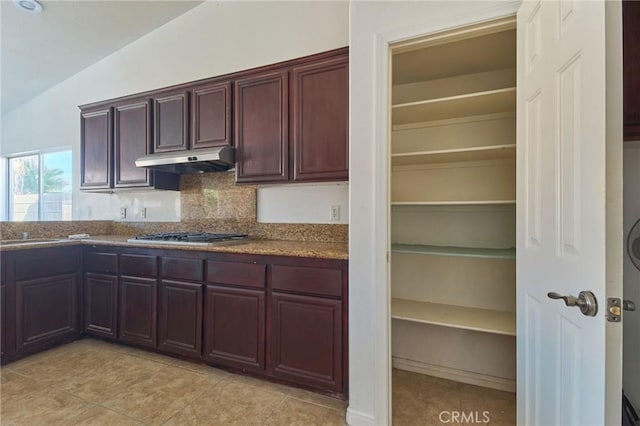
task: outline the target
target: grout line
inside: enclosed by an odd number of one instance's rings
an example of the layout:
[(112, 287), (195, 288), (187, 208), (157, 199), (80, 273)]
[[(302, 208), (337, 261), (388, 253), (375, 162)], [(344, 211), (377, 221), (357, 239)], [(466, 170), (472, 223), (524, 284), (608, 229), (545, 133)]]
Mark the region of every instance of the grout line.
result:
[(287, 396), (290, 398), (296, 400), (296, 401), (310, 404), (323, 408), (329, 409), (337, 412), (343, 414), (345, 413), (346, 409), (337, 409), (337, 408), (322, 404), (314, 401), (297, 398), (295, 396), (289, 395)]
[(112, 412), (123, 416), (133, 421), (141, 423), (146, 425), (147, 423), (139, 419), (132, 417), (131, 416), (127, 414), (111, 408), (98, 403), (92, 402), (88, 402), (88, 405), (90, 405), (102, 408)]
[(268, 422), (271, 417), (275, 414), (276, 410), (280, 409), (280, 408), (284, 403), (285, 400), (289, 397), (286, 393), (279, 402), (273, 406), (271, 410), (270, 409), (267, 415), (264, 419), (261, 424), (264, 425)]

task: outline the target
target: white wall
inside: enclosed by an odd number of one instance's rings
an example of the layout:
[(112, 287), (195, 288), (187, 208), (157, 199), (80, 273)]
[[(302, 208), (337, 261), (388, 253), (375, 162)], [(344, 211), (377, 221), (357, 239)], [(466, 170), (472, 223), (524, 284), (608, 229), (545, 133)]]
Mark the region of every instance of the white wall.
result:
[[(2, 136), (0, 153), (4, 155), (72, 144), (74, 152), (74, 181), (79, 182), (79, 158), (80, 126), (78, 105), (107, 99), (264, 65), (341, 47), (348, 45), (348, 3), (317, 1), (302, 2), (242, 1), (216, 2), (210, 1), (196, 7), (68, 79), (20, 107), (2, 116)], [(149, 201), (148, 220), (180, 220), (180, 196), (178, 192), (141, 192), (113, 195), (81, 193), (76, 187), (73, 194), (74, 219), (117, 219), (120, 206), (136, 206)], [(316, 209), (328, 209), (326, 205), (318, 205)], [(291, 217), (305, 222), (306, 217)]]
[(358, 155), (350, 155), (350, 216), (349, 239), (350, 243), (349, 266), (350, 300), (357, 300), (358, 304), (351, 304), (349, 321), (350, 333), (350, 400), (347, 417), (351, 425), (384, 425), (388, 423), (389, 357), (389, 323), (385, 314), (388, 309), (388, 270), (386, 257), (388, 246), (388, 148), (386, 134), (386, 119), (388, 115), (387, 90), (378, 87), (376, 79), (388, 72), (388, 64), (385, 60), (384, 40), (399, 40), (501, 15), (505, 12), (496, 8), (510, 8), (515, 12), (518, 2), (460, 1), (398, 2), (376, 2), (356, 1), (351, 3), (350, 18), (350, 150)]
[[(624, 263), (624, 298), (635, 302), (637, 307), (635, 312), (625, 312), (623, 318), (623, 387), (627, 396), (636, 409), (640, 409), (640, 358), (640, 272), (634, 267), (625, 250)], [(623, 159), (624, 163), (623, 169), (624, 173), (624, 229), (625, 241), (631, 227), (640, 217), (640, 140), (632, 143), (625, 142)]]
[[(269, 186), (259, 187), (257, 193), (257, 216), (258, 222), (269, 223), (314, 223), (347, 224), (349, 215), (348, 183), (337, 183), (333, 184), (304, 184)], [(338, 206), (340, 219), (332, 220), (331, 215), (332, 206)]]

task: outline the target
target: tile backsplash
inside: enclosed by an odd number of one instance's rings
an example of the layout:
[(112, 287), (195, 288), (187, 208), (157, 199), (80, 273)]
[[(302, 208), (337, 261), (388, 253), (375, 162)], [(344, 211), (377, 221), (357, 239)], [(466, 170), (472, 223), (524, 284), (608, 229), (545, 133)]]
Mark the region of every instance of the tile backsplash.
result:
[(257, 193), (256, 185), (235, 185), (233, 172), (228, 173), (214, 173), (183, 175), (180, 182), (181, 222), (132, 222), (86, 221), (28, 222), (0, 222), (0, 239), (14, 239), (21, 238), (23, 232), (29, 232), (31, 238), (65, 237), (72, 234), (85, 233), (92, 235), (134, 235), (146, 233), (191, 231), (198, 232), (237, 232), (249, 234), (251, 238), (269, 240), (313, 241), (318, 242), (348, 242), (348, 225), (342, 224), (270, 223), (257, 223), (256, 201)]
[(256, 220), (256, 187), (251, 185), (236, 186), (234, 172), (222, 172), (218, 173), (211, 173), (182, 175), (180, 181), (181, 211), (181, 217), (183, 221), (196, 220), (214, 220), (218, 219), (229, 220)]

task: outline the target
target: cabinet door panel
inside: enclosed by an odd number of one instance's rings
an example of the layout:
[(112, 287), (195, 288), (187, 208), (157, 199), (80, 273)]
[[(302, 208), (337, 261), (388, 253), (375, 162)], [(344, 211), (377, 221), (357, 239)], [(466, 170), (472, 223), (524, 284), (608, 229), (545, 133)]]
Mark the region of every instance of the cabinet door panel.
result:
[(288, 181), (288, 72), (286, 71), (264, 74), (236, 81), (235, 86), (235, 137), (237, 152), (237, 182)]
[(120, 298), (119, 309), (120, 313), (119, 324), (119, 335), (121, 340), (155, 348), (156, 342), (157, 300), (157, 280), (153, 279), (133, 277), (120, 277)]
[(162, 280), (160, 286), (159, 323), (159, 338), (158, 347), (167, 351), (191, 357), (200, 358), (201, 350), (203, 290), (202, 284), (187, 283), (174, 281)]
[(15, 328), (16, 324), (15, 307), (15, 288), (14, 284), (4, 283), (0, 286), (0, 300), (1, 342), (0, 352), (2, 356), (13, 353), (15, 350)]
[(192, 130), (191, 149), (219, 146), (232, 145), (231, 132), (231, 82), (223, 82), (204, 86), (193, 89), (192, 94)]
[(81, 117), (81, 189), (105, 189), (110, 188), (112, 181), (112, 154), (113, 150), (112, 115), (112, 110), (109, 106), (97, 110), (82, 112)]
[(342, 391), (342, 301), (312, 297), (282, 294), (274, 292), (271, 297), (272, 305), (271, 343), (273, 375), (320, 388), (338, 392)]
[(84, 331), (87, 333), (115, 339), (117, 336), (117, 306), (118, 280), (117, 276), (106, 275), (91, 273), (85, 274), (84, 289), (85, 306), (84, 313)]
[(17, 350), (61, 340), (78, 332), (77, 277), (74, 273), (60, 276), (42, 278), (29, 281), (16, 282), (17, 330)]
[(259, 372), (264, 370), (265, 326), (265, 291), (228, 288), (210, 285), (206, 286), (205, 317), (205, 359), (212, 362), (246, 370)]
[(630, 141), (636, 140), (640, 139), (640, 29), (640, 2), (636, 1), (626, 0), (622, 2), (623, 36), (623, 95), (624, 139)]
[(7, 351), (8, 347), (7, 330), (8, 326), (7, 305), (8, 307), (7, 298), (7, 286), (3, 283), (0, 287), (0, 309), (2, 310), (0, 313), (1, 328), (0, 331), (2, 333), (0, 337), (0, 353), (3, 354)]
[(339, 57), (304, 66), (294, 67), (293, 72), (293, 91), (292, 96), (294, 167), (294, 181), (321, 180), (348, 180), (348, 56)]
[(155, 97), (154, 103), (154, 152), (163, 152), (184, 150), (188, 149), (189, 109), (189, 92), (181, 92)]
[(135, 160), (140, 157), (151, 153), (151, 114), (150, 101), (146, 100), (115, 106), (114, 135), (115, 157), (115, 187), (142, 187), (152, 185), (152, 173), (146, 168), (139, 168), (135, 166)]

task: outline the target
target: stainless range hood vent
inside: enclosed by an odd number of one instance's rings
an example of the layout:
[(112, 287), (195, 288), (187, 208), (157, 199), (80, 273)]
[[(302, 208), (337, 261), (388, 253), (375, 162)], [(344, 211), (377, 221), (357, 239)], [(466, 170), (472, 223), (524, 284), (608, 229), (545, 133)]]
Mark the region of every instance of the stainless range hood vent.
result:
[(144, 167), (160, 171), (177, 174), (200, 173), (226, 171), (234, 167), (234, 148), (226, 146), (219, 147), (186, 151), (182, 151), (150, 154), (139, 158), (135, 161), (136, 167)]

